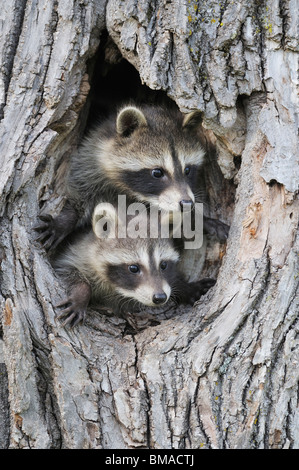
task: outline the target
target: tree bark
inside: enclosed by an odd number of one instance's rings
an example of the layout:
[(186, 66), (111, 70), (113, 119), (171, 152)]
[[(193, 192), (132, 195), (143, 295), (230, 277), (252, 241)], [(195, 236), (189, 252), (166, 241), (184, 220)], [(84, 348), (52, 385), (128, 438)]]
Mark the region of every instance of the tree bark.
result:
[[(299, 383), (298, 298), (298, 227), (299, 213), (298, 190), (299, 170), (298, 143), (298, 101), (296, 93), (298, 60), (297, 16), (293, 0), (273, 1), (224, 2), (115, 0), (99, 1), (52, 0), (45, 3), (39, 0), (15, 1), (9, 6), (2, 6), (6, 20), (0, 24), (2, 41), (1, 50), (0, 102), (1, 107), (0, 238), (1, 285), (0, 388), (0, 448), (153, 448), (157, 449), (180, 448), (299, 448), (298, 387)], [(208, 160), (202, 176), (208, 195), (208, 212), (231, 225), (227, 247), (208, 238), (201, 253), (188, 253), (182, 262), (190, 278), (217, 274), (217, 284), (192, 308), (170, 306), (168, 311), (154, 316), (150, 312), (122, 319), (90, 310), (86, 323), (73, 329), (64, 329), (55, 317), (54, 305), (65, 297), (65, 287), (51, 267), (47, 255), (34, 240), (33, 226), (41, 208), (56, 214), (63, 202), (63, 169), (83, 133), (90, 105), (89, 92), (93, 59), (105, 28), (123, 56), (136, 68), (144, 84), (154, 90), (162, 90), (175, 101), (183, 112), (198, 109), (203, 113), (203, 133), (208, 151)]]

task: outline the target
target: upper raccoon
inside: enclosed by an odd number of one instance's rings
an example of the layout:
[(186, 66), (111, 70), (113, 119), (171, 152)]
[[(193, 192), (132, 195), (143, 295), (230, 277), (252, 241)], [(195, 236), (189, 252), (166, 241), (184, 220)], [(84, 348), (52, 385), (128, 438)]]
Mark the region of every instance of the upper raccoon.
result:
[(192, 207), (195, 201), (197, 171), (204, 159), (204, 151), (199, 141), (196, 129), (199, 121), (199, 112), (194, 112), (184, 116), (176, 109), (171, 109), (154, 106), (141, 106), (129, 105), (124, 107), (116, 114), (97, 127), (86, 137), (77, 153), (72, 156), (67, 183), (67, 203), (59, 216), (53, 219), (48, 215), (40, 217), (43, 223), (36, 228), (41, 232), (39, 239), (46, 248), (54, 248), (69, 233), (75, 228), (89, 223), (93, 209), (100, 199), (115, 203), (119, 194), (127, 195), (128, 202), (137, 201), (149, 203), (164, 211), (180, 211), (183, 204)]
[[(167, 211), (180, 211), (183, 203), (192, 205), (195, 201), (196, 170), (203, 163), (204, 151), (200, 144), (189, 115), (184, 119), (180, 111), (154, 106), (148, 106), (140, 108), (133, 106), (126, 106), (114, 117), (106, 121), (99, 127), (92, 131), (84, 141), (78, 152), (72, 159), (69, 180), (69, 190), (70, 198), (76, 201), (82, 212), (82, 199), (88, 198), (97, 199), (99, 192), (103, 199), (115, 199), (118, 194), (125, 194), (130, 200), (151, 203)], [(83, 203), (86, 217), (90, 218), (90, 203)]]
[[(66, 317), (65, 323), (75, 324), (84, 319), (87, 307), (91, 299), (102, 306), (111, 308), (115, 313), (123, 313), (137, 307), (163, 305), (172, 297), (184, 303), (192, 304), (216, 282), (212, 279), (203, 279), (197, 282), (187, 283), (182, 277), (177, 268), (177, 263), (179, 256), (172, 243), (172, 239), (152, 238), (137, 238), (128, 236), (124, 238), (110, 236), (109, 229), (103, 239), (103, 213), (105, 222), (114, 220), (117, 224), (121, 223), (114, 206), (108, 203), (96, 205), (92, 219), (92, 230), (86, 234), (81, 233), (79, 240), (69, 246), (63, 254), (55, 260), (54, 266), (59, 273), (68, 279), (70, 286), (70, 295), (58, 307), (63, 307), (60, 318)], [(147, 217), (146, 213), (142, 216)]]

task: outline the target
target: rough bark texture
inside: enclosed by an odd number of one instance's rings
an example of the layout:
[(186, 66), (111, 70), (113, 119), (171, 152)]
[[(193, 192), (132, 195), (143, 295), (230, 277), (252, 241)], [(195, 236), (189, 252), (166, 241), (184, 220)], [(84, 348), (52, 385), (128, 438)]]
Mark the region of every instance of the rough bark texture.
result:
[[(299, 166), (297, 132), (298, 17), (295, 0), (231, 2), (172, 0), (141, 1), (14, 0), (1, 8), (6, 21), (0, 23), (1, 39), (0, 100), (1, 104), (0, 239), (1, 282), (0, 397), (0, 447), (25, 448), (299, 448), (298, 388), (299, 384), (298, 295), (298, 224), (299, 214), (298, 191)], [(206, 242), (205, 262), (190, 252), (184, 261), (191, 278), (203, 274), (218, 274), (217, 285), (193, 308), (173, 308), (154, 317), (149, 314), (135, 315), (125, 320), (91, 311), (86, 324), (72, 330), (63, 328), (55, 318), (54, 305), (66, 295), (64, 287), (51, 268), (46, 254), (34, 241), (33, 226), (40, 208), (45, 205), (55, 213), (61, 205), (63, 191), (53, 184), (67, 157), (78, 143), (87, 119), (89, 82), (86, 64), (95, 54), (101, 33), (106, 28), (124, 57), (133, 64), (148, 88), (165, 90), (182, 110), (201, 109), (204, 117), (204, 133), (210, 155), (204, 177), (207, 186), (210, 212), (232, 225), (225, 254), (222, 246), (210, 240)]]

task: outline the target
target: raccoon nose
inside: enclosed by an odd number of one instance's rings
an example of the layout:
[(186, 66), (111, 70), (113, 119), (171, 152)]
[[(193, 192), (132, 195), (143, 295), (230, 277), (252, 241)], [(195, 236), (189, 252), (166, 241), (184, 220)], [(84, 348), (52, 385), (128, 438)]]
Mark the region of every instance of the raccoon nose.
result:
[(167, 296), (163, 291), (162, 293), (158, 293), (154, 294), (152, 299), (153, 301), (153, 303), (157, 304), (161, 304), (165, 302), (167, 298)]
[(189, 209), (192, 209), (194, 204), (192, 200), (190, 199), (188, 200), (181, 200), (179, 204), (180, 204), (181, 208), (182, 210), (184, 206)]

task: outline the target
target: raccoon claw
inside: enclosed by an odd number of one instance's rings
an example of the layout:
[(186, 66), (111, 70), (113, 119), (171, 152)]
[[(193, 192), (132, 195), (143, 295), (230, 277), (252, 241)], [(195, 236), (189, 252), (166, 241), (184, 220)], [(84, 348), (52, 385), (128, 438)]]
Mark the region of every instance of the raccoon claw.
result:
[(48, 232), (47, 234), (43, 234), (43, 236), (42, 237), (38, 237), (37, 240), (38, 241), (40, 242), (42, 246), (45, 250), (49, 250), (52, 245), (53, 247), (54, 239), (55, 241), (55, 236), (52, 234), (51, 236)]
[(203, 225), (204, 229), (204, 232), (209, 234), (210, 235), (216, 235), (216, 237), (220, 240), (218, 241), (224, 242), (227, 240), (229, 232), (230, 227), (226, 224), (217, 219), (210, 218), (208, 217), (204, 217)]
[(69, 306), (63, 309), (57, 317), (60, 320), (65, 319), (62, 324), (63, 327), (70, 325), (72, 328), (81, 322), (85, 323), (84, 322), (86, 315), (86, 308), (84, 309), (79, 308), (81, 307), (77, 307), (71, 299), (66, 299), (66, 300), (59, 304), (54, 307), (56, 308), (65, 307), (66, 305), (70, 305)]
[(60, 320), (65, 318), (65, 320), (62, 324), (63, 327), (70, 325), (72, 328), (82, 322), (84, 323), (86, 316), (87, 306), (88, 306), (91, 294), (91, 290), (90, 285), (83, 281), (76, 284), (73, 288), (69, 297), (61, 302), (54, 307), (57, 308), (64, 308), (56, 317)]
[(41, 244), (44, 249), (48, 251), (50, 250), (54, 250), (58, 245), (64, 238), (64, 234), (60, 235), (55, 223), (55, 219), (49, 214), (39, 215), (39, 219), (43, 222), (34, 226), (33, 231), (40, 232), (36, 240)]
[(50, 214), (42, 214), (40, 215), (39, 216), (40, 220), (42, 220), (44, 222), (50, 222), (54, 219), (53, 218)]
[(52, 216), (47, 214), (48, 215), (40, 215), (38, 216), (42, 223), (38, 224), (33, 227), (33, 231), (34, 230), (38, 232), (44, 232), (40, 235), (42, 236), (46, 231), (49, 231), (49, 227), (52, 220), (53, 220)]

